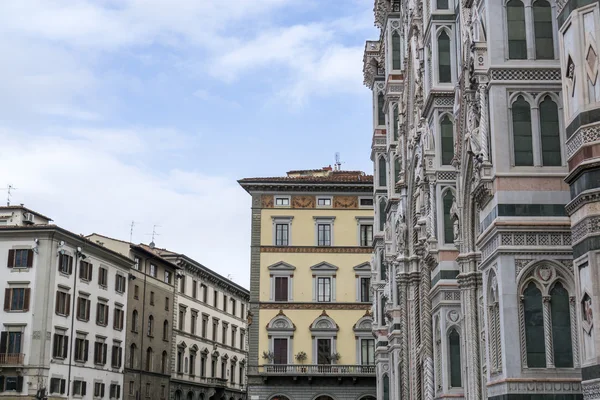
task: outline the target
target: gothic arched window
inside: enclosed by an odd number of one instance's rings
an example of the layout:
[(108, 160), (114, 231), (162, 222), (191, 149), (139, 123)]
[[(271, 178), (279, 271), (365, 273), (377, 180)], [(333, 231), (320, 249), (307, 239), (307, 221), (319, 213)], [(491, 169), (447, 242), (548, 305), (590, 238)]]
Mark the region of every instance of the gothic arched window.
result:
[(152, 337), (154, 332), (154, 318), (151, 314), (148, 319), (147, 334), (148, 336)]
[(539, 106), (541, 137), (542, 163), (543, 166), (559, 166), (562, 164), (561, 155), (561, 143), (559, 131), (559, 120), (558, 107), (551, 97), (547, 95)]
[(384, 104), (385, 102), (383, 93), (379, 93), (378, 98), (378, 105), (377, 109), (378, 113), (378, 125), (385, 125), (385, 119)]
[(394, 170), (395, 182), (393, 183), (397, 183), (400, 179), (401, 168), (400, 159), (399, 157), (394, 157)]
[(514, 160), (515, 166), (533, 166), (533, 153), (532, 136), (531, 113), (530, 105), (521, 94), (512, 105), (513, 142), (514, 150)]
[(525, 331), (525, 337), (527, 357), (527, 366), (531, 368), (546, 368), (546, 363), (544, 333), (544, 324), (543, 313), (542, 296), (541, 292), (534, 282), (530, 282), (523, 292), (523, 300)]
[(392, 69), (397, 70), (401, 69), (401, 47), (400, 36), (397, 30), (392, 33)]
[(153, 363), (153, 351), (151, 347), (148, 347), (146, 353), (146, 371), (152, 371)]
[(383, 400), (389, 400), (389, 377), (386, 373), (384, 376), (383, 374)]
[(163, 351), (161, 361), (161, 372), (162, 374), (166, 374), (168, 370), (168, 355), (166, 351)]
[(379, 186), (385, 187), (387, 184), (387, 173), (386, 162), (385, 157), (381, 156), (378, 161), (378, 168)]
[(444, 229), (444, 241), (446, 244), (450, 244), (454, 243), (454, 230), (451, 212), (452, 205), (454, 201), (454, 196), (451, 190), (447, 190), (443, 196), (442, 200), (443, 200)]
[(537, 0), (533, 5), (534, 30), (535, 34), (536, 59), (554, 59), (553, 25), (552, 24), (552, 12), (550, 4), (547, 0)]
[(450, 372), (450, 387), (462, 387), (461, 370), (461, 361), (460, 340), (460, 336), (456, 329), (452, 328), (448, 336), (449, 346)]
[(521, 0), (510, 0), (506, 6), (509, 55), (509, 59), (527, 59), (526, 25), (525, 20), (525, 11), (524, 6)]
[(386, 209), (387, 203), (386, 201), (383, 197), (380, 201), (379, 206), (379, 231), (383, 231), (385, 227), (386, 217)]
[(163, 324), (163, 340), (168, 340), (168, 322), (166, 319)]
[(137, 310), (133, 310), (132, 317), (132, 329), (131, 327), (132, 332), (137, 332), (138, 330), (138, 324), (139, 320), (138, 318), (138, 314)]
[(451, 83), (451, 60), (450, 43), (450, 39), (448, 35), (444, 29), (438, 36), (438, 79), (440, 83)]
[(569, 293), (559, 281), (550, 292), (551, 300), (551, 312), (552, 330), (554, 357), (554, 361), (555, 367), (559, 368), (564, 367), (569, 368), (573, 368), (573, 359), (570, 314)]
[(130, 345), (129, 360), (129, 366), (132, 370), (133, 369), (137, 367), (136, 359), (136, 355), (137, 347), (135, 343), (134, 343)]
[(441, 139), (442, 161), (442, 165), (451, 165), (452, 160), (454, 157), (454, 145), (453, 124), (448, 115), (444, 115), (440, 121)]

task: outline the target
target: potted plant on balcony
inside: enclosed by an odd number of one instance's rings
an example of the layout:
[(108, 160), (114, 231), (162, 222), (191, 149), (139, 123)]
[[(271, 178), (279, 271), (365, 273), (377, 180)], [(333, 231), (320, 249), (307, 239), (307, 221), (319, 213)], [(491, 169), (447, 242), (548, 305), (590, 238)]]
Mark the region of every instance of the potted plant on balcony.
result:
[[(295, 355), (295, 359), (301, 364), (302, 364), (306, 361), (307, 357), (307, 354), (303, 351), (301, 351)], [(306, 372), (307, 368), (304, 366), (301, 367), (301, 372), (304, 373)]]
[[(334, 352), (333, 354), (332, 352), (329, 358), (331, 363), (333, 364), (337, 364), (337, 360), (338, 362), (341, 358), (341, 356), (339, 352)], [(332, 367), (332, 371), (337, 373), (338, 369), (337, 367), (336, 367)]]
[(266, 359), (268, 364), (266, 367), (268, 373), (269, 372), (271, 371), (273, 367), (272, 366), (274, 358), (274, 353), (271, 351), (263, 351), (262, 357), (265, 361)]

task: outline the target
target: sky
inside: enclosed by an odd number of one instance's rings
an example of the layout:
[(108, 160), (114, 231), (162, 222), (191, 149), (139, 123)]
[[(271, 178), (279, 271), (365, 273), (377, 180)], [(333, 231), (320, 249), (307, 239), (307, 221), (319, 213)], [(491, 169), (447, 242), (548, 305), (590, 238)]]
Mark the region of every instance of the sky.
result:
[[(373, 23), (373, 0), (2, 0), (0, 10), (0, 189), (13, 184), (11, 201), (52, 217), (55, 223), (76, 233), (89, 234), (93, 232), (129, 241), (131, 222), (135, 221), (132, 242), (150, 243), (155, 224), (155, 245), (188, 255), (248, 289), (250, 272), (250, 196), (236, 183), (239, 178), (261, 176), (283, 176), (287, 170), (320, 168), (334, 163), (335, 152), (340, 152), (343, 169), (371, 171), (370, 151), (372, 114), (370, 91), (362, 84), (362, 57), (365, 40), (379, 38)], [(7, 190), (0, 191), (2, 202)]]

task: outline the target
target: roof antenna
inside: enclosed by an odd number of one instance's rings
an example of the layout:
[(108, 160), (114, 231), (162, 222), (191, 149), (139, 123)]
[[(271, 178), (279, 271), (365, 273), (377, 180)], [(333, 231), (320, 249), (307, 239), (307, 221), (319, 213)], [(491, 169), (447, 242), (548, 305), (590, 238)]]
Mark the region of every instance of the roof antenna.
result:
[(132, 243), (132, 239), (134, 227), (135, 225), (135, 221), (132, 220), (131, 222), (130, 233), (130, 243)]
[(7, 189), (2, 189), (7, 191), (7, 206), (10, 206), (10, 199), (12, 194), (11, 191), (14, 190), (18, 189), (11, 184), (8, 184), (6, 188)]
[(153, 225), (153, 231), (151, 235), (152, 236), (152, 240), (149, 245), (150, 248), (154, 248), (155, 246), (155, 244), (154, 239), (155, 241), (155, 236), (159, 236), (161, 235), (157, 233), (156, 230), (157, 227), (160, 227), (160, 225)]
[(340, 171), (341, 169), (341, 164), (342, 164), (340, 160), (340, 154), (341, 153), (337, 152), (335, 154), (335, 166), (334, 170), (336, 171)]

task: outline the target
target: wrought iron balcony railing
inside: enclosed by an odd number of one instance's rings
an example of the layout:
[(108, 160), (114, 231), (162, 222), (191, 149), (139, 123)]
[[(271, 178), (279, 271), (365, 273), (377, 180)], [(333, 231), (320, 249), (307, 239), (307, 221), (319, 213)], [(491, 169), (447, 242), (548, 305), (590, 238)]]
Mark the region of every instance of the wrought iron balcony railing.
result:
[(375, 365), (349, 365), (327, 364), (312, 364), (308, 365), (304, 364), (268, 364), (260, 367), (258, 371), (262, 374), (271, 375), (306, 375), (357, 376), (375, 376)]
[(24, 354), (22, 353), (4, 353), (0, 354), (0, 365), (22, 365), (23, 363), (24, 358)]

